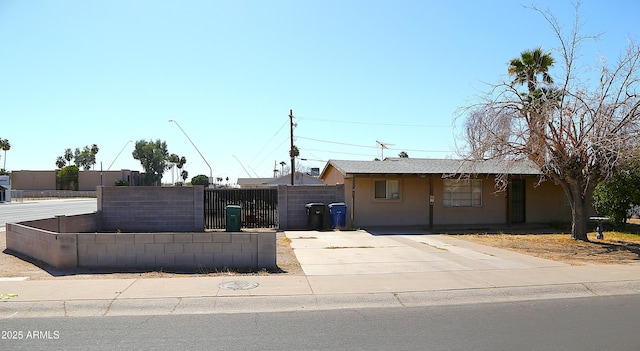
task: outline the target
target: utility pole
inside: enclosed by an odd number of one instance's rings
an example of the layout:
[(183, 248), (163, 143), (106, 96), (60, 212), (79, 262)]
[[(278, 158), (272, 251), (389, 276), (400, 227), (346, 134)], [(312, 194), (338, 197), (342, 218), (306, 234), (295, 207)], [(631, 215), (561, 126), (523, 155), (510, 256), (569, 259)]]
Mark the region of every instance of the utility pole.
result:
[(293, 187), (295, 176), (294, 177), (295, 170), (295, 158), (294, 145), (293, 130), (294, 126), (293, 119), (293, 113), (291, 108), (290, 110), (290, 115), (289, 113), (290, 121), (290, 146), (291, 168), (291, 184)]
[(389, 145), (390, 146), (392, 146), (395, 144), (390, 144), (379, 141), (376, 141), (376, 143), (380, 145), (381, 149), (381, 160), (384, 161), (384, 149), (387, 149)]

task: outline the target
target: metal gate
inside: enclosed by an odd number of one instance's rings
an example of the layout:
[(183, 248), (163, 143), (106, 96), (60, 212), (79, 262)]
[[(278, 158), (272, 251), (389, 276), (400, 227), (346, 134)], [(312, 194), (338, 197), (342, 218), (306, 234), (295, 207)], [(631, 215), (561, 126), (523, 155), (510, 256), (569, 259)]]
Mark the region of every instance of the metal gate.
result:
[(226, 205), (239, 205), (241, 208), (241, 227), (248, 228), (278, 228), (278, 193), (277, 188), (273, 189), (205, 189), (204, 197), (205, 225), (206, 229), (224, 229), (226, 226)]

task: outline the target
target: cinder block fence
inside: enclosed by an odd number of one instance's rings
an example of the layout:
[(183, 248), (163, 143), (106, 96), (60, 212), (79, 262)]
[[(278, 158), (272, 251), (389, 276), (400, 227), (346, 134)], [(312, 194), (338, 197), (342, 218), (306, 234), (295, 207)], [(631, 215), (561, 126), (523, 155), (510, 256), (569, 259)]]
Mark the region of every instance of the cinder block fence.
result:
[(155, 187), (105, 187), (98, 189), (98, 213), (73, 216), (66, 216), (16, 223), (6, 223), (6, 240), (8, 249), (40, 260), (56, 268), (153, 268), (202, 270), (227, 268), (268, 269), (276, 267), (276, 231), (204, 232), (203, 198), (202, 187), (161, 188)]

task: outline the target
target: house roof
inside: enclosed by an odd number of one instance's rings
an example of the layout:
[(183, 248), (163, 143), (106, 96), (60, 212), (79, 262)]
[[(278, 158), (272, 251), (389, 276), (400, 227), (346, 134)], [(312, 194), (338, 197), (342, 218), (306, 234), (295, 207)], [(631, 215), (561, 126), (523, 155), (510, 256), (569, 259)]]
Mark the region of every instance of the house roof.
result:
[[(290, 184), (290, 174), (282, 176), (275, 178), (238, 178), (237, 184), (241, 185), (254, 186), (263, 185), (267, 185), (276, 186), (280, 184)], [(319, 178), (308, 175), (304, 173), (296, 172), (295, 175), (295, 181), (294, 181), (296, 185), (322, 185), (323, 183)]]
[(408, 158), (387, 158), (381, 161), (329, 160), (321, 174), (322, 179), (331, 165), (344, 175), (351, 174), (506, 174), (529, 175), (539, 175), (543, 174), (529, 161), (509, 162), (493, 160), (477, 161), (476, 162), (458, 159), (430, 159)]
[(274, 179), (275, 178), (239, 178), (238, 177), (237, 184), (242, 185), (259, 185), (266, 184)]

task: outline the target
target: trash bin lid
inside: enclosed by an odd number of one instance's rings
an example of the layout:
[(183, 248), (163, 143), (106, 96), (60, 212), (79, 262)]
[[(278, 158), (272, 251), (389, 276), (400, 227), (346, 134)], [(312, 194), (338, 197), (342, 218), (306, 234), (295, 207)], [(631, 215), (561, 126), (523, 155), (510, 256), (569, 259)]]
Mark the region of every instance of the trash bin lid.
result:
[(236, 208), (240, 209), (241, 207), (238, 205), (227, 205), (226, 207), (227, 209), (232, 208)]
[(346, 206), (346, 204), (342, 202), (338, 202), (340, 203), (332, 203), (327, 206), (330, 207), (330, 208), (334, 206)]
[(320, 206), (324, 206), (324, 203), (308, 203), (304, 206), (309, 208), (311, 207)]

